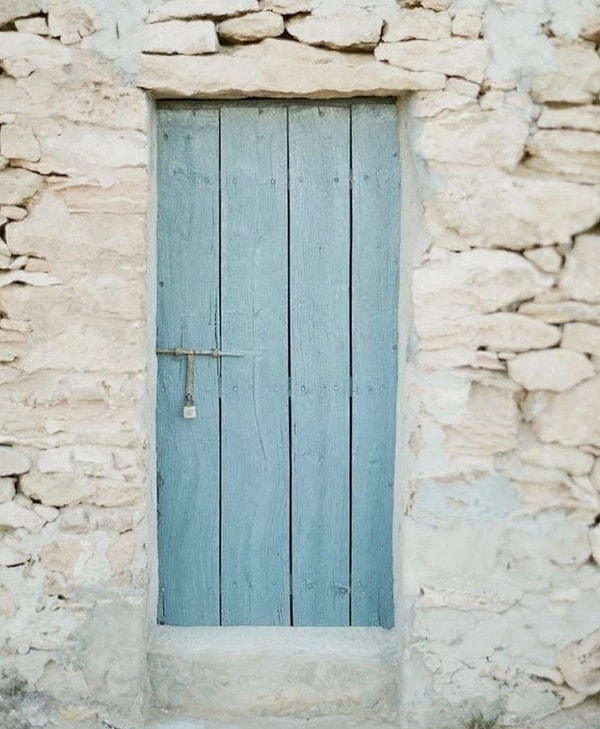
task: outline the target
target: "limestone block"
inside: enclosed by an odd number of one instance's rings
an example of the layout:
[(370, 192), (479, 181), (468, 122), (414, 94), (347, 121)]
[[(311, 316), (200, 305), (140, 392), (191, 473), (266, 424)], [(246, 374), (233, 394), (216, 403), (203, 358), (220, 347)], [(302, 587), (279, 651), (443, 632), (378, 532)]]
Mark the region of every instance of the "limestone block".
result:
[(413, 9), (400, 9), (393, 15), (386, 19), (382, 40), (386, 42), (397, 42), (414, 39), (435, 41), (450, 37), (451, 22), (449, 14), (444, 12), (439, 13), (421, 8)]
[(562, 266), (563, 259), (559, 252), (553, 247), (546, 246), (527, 250), (524, 251), (524, 256), (533, 262), (543, 271), (549, 273), (554, 273), (559, 271)]
[(21, 32), (30, 33), (46, 36), (50, 35), (48, 24), (44, 17), (30, 17), (16, 20), (15, 24), (17, 31)]
[(51, 286), (60, 284), (61, 280), (42, 272), (32, 272), (18, 270), (5, 273), (0, 273), (0, 288), (7, 286), (13, 283), (21, 283), (36, 286)]
[(147, 22), (151, 23), (174, 19), (186, 19), (202, 17), (229, 17), (259, 10), (258, 0), (204, 0), (200, 3), (196, 0), (169, 0), (153, 10), (147, 18)]
[(418, 310), (416, 321), (417, 332), (421, 340), (418, 346), (427, 350), (457, 347), (467, 347), (472, 353), (482, 348), (505, 353), (527, 351), (534, 349), (543, 349), (556, 345), (560, 340), (560, 329), (528, 317), (509, 312), (502, 312), (451, 319), (431, 303), (427, 308)]
[(477, 313), (490, 313), (523, 299), (528, 299), (552, 285), (552, 279), (538, 271), (536, 267), (517, 254), (506, 251), (489, 251), (475, 250), (457, 254), (452, 254), (444, 261), (435, 262), (416, 270), (413, 277), (413, 297), (417, 330), (425, 335), (432, 329), (428, 322), (448, 322)]
[(317, 16), (309, 15), (292, 18), (286, 21), (285, 27), (288, 33), (299, 41), (312, 45), (324, 46), (335, 49), (372, 49), (378, 44), (381, 35), (382, 23), (381, 18), (374, 14), (359, 8), (354, 9), (350, 8), (339, 13), (326, 16)]
[(20, 220), (24, 219), (27, 215), (27, 209), (16, 206), (10, 205), (6, 205), (4, 206), (0, 206), (0, 216), (5, 217), (10, 220)]
[(87, 5), (72, 2), (72, 0), (50, 0), (47, 6), (48, 12), (48, 22), (50, 34), (55, 37), (60, 37), (61, 42), (66, 45), (77, 43), (83, 38), (93, 34), (95, 30), (94, 21), (91, 8)]
[(72, 473), (74, 469), (73, 461), (70, 449), (64, 448), (57, 448), (44, 451), (38, 456), (37, 467), (40, 473)]
[(425, 159), (439, 162), (460, 164), (467, 162), (476, 166), (496, 165), (509, 171), (515, 169), (522, 157), (529, 130), (529, 120), (518, 109), (506, 107), (492, 111), (483, 111), (477, 106), (473, 105), (456, 111), (450, 111), (439, 114), (425, 125), (418, 141), (418, 151)]
[(446, 184), (435, 198), (425, 203), (426, 219), (431, 232), (445, 247), (458, 250), (476, 246), (487, 247), (499, 247), (520, 250), (536, 246), (570, 242), (573, 235), (588, 229), (600, 219), (600, 186), (580, 185), (571, 182), (506, 174), (496, 169), (454, 165), (450, 177), (445, 167), (439, 170)]
[(92, 495), (94, 491), (94, 484), (85, 476), (77, 477), (68, 474), (52, 475), (33, 473), (29, 473), (21, 477), (21, 491), (27, 496), (48, 506), (61, 507), (87, 501)]
[(381, 43), (375, 50), (375, 57), (380, 61), (386, 61), (392, 65), (412, 71), (442, 73), (447, 75), (458, 76), (476, 83), (482, 83), (488, 61), (488, 48), (486, 42), (482, 40), (449, 39), (434, 42), (418, 40), (408, 41), (397, 43)]
[(24, 528), (29, 531), (36, 533), (40, 531), (43, 525), (43, 520), (29, 508), (13, 500), (0, 504), (0, 528), (9, 529), (13, 529)]
[(600, 402), (600, 375), (583, 382), (572, 389), (557, 393), (551, 396), (547, 407), (533, 419), (533, 430), (543, 442), (555, 442), (569, 446), (591, 445), (596, 446), (600, 445), (600, 419), (598, 415), (598, 402)]
[(262, 96), (266, 93), (316, 97), (350, 96), (368, 93), (374, 95), (395, 95), (404, 90), (442, 89), (446, 78), (440, 73), (416, 73), (378, 63), (365, 53), (345, 53), (317, 48), (283, 39), (266, 39), (258, 43), (223, 49), (221, 53), (200, 58), (175, 56), (166, 58), (144, 55), (141, 61), (137, 84), (162, 95), (183, 96)]
[(561, 346), (572, 350), (589, 354), (596, 357), (600, 357), (600, 326), (584, 323), (567, 323), (564, 327), (561, 342)]
[(4, 124), (0, 129), (0, 153), (5, 157), (11, 159), (21, 159), (35, 162), (40, 159), (40, 150), (38, 142), (30, 128), (19, 124)]
[(11, 500), (15, 495), (15, 484), (16, 482), (14, 478), (6, 477), (0, 477), (0, 504)]
[(557, 42), (555, 46), (553, 69), (535, 75), (532, 80), (531, 92), (535, 101), (543, 103), (552, 102), (556, 103), (589, 104), (600, 91), (600, 58), (591, 44), (577, 44), (562, 45)]
[(293, 15), (299, 13), (308, 13), (311, 9), (311, 0), (260, 0), (260, 5), (261, 9), (275, 12), (284, 15)]
[(24, 203), (32, 197), (40, 190), (44, 183), (44, 178), (30, 171), (18, 168), (9, 168), (0, 172), (0, 203), (4, 205), (16, 206)]
[(574, 247), (566, 259), (564, 270), (560, 278), (559, 285), (560, 291), (570, 298), (591, 303), (600, 303), (600, 232), (580, 235), (576, 238)]
[(426, 92), (415, 94), (411, 100), (412, 112), (415, 118), (429, 118), (434, 117), (443, 112), (464, 109), (478, 110), (478, 105), (471, 96), (446, 89), (445, 91), (430, 92)]
[[(0, 547), (0, 565), (8, 567), (14, 567), (25, 564), (31, 558), (31, 554), (29, 554), (12, 546), (2, 544)], [(0, 587), (0, 615), (7, 617), (12, 617), (15, 612), (14, 603), (9, 593), (4, 589)]]
[(507, 362), (509, 376), (528, 390), (544, 390), (561, 391), (566, 390), (594, 376), (594, 369), (588, 358), (580, 352), (564, 349), (551, 349), (543, 351), (522, 353)]
[(41, 9), (39, 0), (2, 0), (0, 7), (0, 27), (5, 25), (19, 18), (23, 18), (29, 16), (38, 14)]
[(576, 129), (600, 132), (600, 106), (592, 105), (587, 106), (565, 107), (564, 108), (544, 107), (538, 119), (537, 124), (540, 129)]
[(421, 0), (422, 7), (436, 11), (443, 11), (448, 9), (451, 4), (451, 0)]
[(24, 474), (30, 470), (32, 462), (29, 456), (17, 448), (10, 446), (0, 445), (0, 477)]
[(99, 128), (95, 125), (71, 122), (65, 119), (48, 118), (34, 122), (33, 129), (41, 150), (41, 161), (27, 166), (43, 174), (57, 173), (69, 175), (92, 173), (99, 168), (143, 167), (147, 164), (146, 135), (135, 130), (118, 130)]
[(567, 684), (584, 695), (590, 696), (596, 694), (600, 691), (600, 629), (582, 639), (569, 644), (561, 649), (556, 656), (556, 664), (561, 671)]
[(173, 20), (147, 25), (143, 28), (142, 51), (149, 53), (197, 55), (208, 53), (214, 53), (218, 51), (218, 40), (214, 23), (210, 21), (194, 21)]
[(558, 469), (572, 475), (586, 475), (590, 472), (594, 464), (594, 457), (576, 448), (569, 447), (552, 444), (545, 444), (531, 447), (521, 451), (521, 457), (524, 462), (547, 469)]
[(72, 51), (57, 41), (40, 37), (34, 34), (12, 31), (2, 33), (2, 43), (0, 47), (0, 60), (5, 65), (21, 61), (25, 61), (31, 70), (23, 75), (28, 75), (34, 69), (48, 69), (67, 64), (72, 61)]
[(274, 12), (265, 10), (244, 15), (222, 21), (218, 25), (218, 32), (219, 38), (231, 42), (252, 42), (260, 40), (267, 37), (275, 37), (281, 35), (284, 30), (284, 22), (282, 16)]
[(594, 184), (600, 183), (600, 135), (595, 132), (572, 130), (542, 130), (533, 135), (527, 145), (527, 150), (531, 156), (527, 159), (525, 164), (529, 169), (550, 174), (554, 176)]
[(519, 312), (542, 320), (549, 323), (586, 322), (600, 324), (600, 306), (587, 304), (579, 302), (561, 301), (553, 303), (536, 302), (534, 301), (523, 304), (519, 307)]
[(518, 427), (520, 420), (519, 410), (511, 391), (474, 383), (469, 393), (468, 412), (464, 414), (461, 420), (454, 425), (443, 426), (445, 438), (444, 451), (449, 455), (468, 455), (487, 456), (509, 452), (516, 447)]
[(482, 19), (480, 13), (473, 9), (466, 8), (466, 9), (457, 11), (452, 22), (452, 35), (468, 38), (478, 38), (482, 30)]

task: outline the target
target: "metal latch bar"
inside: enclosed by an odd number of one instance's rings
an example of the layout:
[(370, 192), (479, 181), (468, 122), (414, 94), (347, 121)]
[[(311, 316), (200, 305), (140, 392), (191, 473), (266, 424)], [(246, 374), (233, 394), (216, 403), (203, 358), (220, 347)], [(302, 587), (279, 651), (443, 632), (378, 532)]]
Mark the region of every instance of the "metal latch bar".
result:
[(243, 356), (243, 352), (223, 352), (217, 349), (205, 350), (197, 350), (181, 348), (175, 348), (171, 349), (163, 348), (156, 348), (156, 354), (166, 354), (178, 357), (186, 356), (186, 372), (185, 389), (183, 409), (183, 417), (186, 419), (192, 419), (196, 417), (196, 409), (193, 396), (194, 374), (194, 361), (196, 356), (209, 356), (217, 359), (221, 357), (239, 357)]

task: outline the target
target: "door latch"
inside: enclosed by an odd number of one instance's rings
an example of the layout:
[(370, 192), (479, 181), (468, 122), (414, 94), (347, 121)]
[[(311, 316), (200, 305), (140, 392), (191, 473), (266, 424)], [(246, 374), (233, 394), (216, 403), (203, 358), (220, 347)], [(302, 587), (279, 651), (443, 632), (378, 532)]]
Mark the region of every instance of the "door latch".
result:
[(156, 353), (160, 355), (168, 354), (177, 357), (186, 357), (186, 370), (185, 389), (183, 409), (183, 419), (192, 419), (196, 418), (196, 410), (193, 393), (194, 379), (194, 362), (196, 356), (209, 356), (218, 359), (222, 357), (239, 357), (243, 356), (243, 352), (224, 352), (218, 349), (204, 350), (197, 350), (181, 348), (175, 348), (171, 349), (163, 348), (157, 348)]

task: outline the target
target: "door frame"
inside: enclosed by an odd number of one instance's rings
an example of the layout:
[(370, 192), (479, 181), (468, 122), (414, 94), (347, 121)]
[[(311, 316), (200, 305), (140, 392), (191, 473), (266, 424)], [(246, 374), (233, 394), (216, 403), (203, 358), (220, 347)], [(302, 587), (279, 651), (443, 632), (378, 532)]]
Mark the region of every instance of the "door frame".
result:
[[(157, 189), (156, 180), (156, 105), (151, 105), (151, 208), (149, 215), (148, 287), (149, 291), (148, 343), (152, 370), (149, 374), (149, 420), (152, 437), (149, 452), (149, 480), (152, 485), (149, 501), (149, 573), (147, 621), (149, 677), (159, 706), (202, 717), (254, 714), (304, 717), (335, 713), (367, 718), (393, 719), (402, 703), (402, 665), (407, 609), (412, 600), (403, 585), (403, 516), (410, 497), (408, 483), (410, 453), (405, 422), (407, 417), (406, 366), (412, 350), (412, 314), (410, 277), (419, 248), (401, 244), (408, 239), (421, 209), (415, 205), (417, 188), (405, 182), (418, 174), (409, 146), (408, 114), (409, 96), (403, 95), (394, 98), (397, 110), (402, 188), (400, 203), (401, 214), (398, 321), (398, 353), (392, 547), (393, 559), (394, 628), (388, 629), (373, 627), (175, 627), (157, 625), (158, 561), (156, 511), (157, 503), (155, 406), (157, 379), (155, 349), (156, 323), (156, 273), (157, 251), (156, 228)], [(330, 90), (292, 99), (336, 103)], [(268, 88), (255, 99), (276, 103), (281, 94), (271, 95)], [(208, 95), (203, 100), (222, 102), (222, 98)], [(366, 101), (374, 97), (358, 94), (356, 98)], [(242, 101), (229, 95), (230, 101)]]

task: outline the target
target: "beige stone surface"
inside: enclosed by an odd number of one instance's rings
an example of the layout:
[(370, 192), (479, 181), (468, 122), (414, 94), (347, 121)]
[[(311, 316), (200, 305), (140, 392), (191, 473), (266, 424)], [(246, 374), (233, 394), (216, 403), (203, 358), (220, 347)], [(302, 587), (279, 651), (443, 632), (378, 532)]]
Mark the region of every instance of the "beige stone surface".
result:
[(0, 153), (5, 157), (9, 159), (21, 159), (35, 162), (39, 160), (40, 156), (40, 147), (30, 127), (17, 124), (4, 124), (0, 129)]
[(600, 91), (600, 58), (591, 44), (579, 44), (563, 45), (556, 41), (553, 62), (550, 69), (536, 74), (532, 80), (532, 96), (535, 101), (546, 103), (550, 102), (576, 104), (589, 104)]
[(488, 61), (488, 47), (485, 41), (481, 40), (449, 39), (435, 42), (416, 40), (397, 43), (381, 43), (375, 50), (375, 57), (379, 60), (412, 71), (443, 73), (454, 76), (458, 76), (476, 83), (482, 83)]
[(265, 10), (254, 13), (251, 13), (222, 21), (218, 25), (218, 30), (219, 38), (232, 42), (251, 42), (260, 40), (267, 37), (276, 37), (282, 34), (285, 28), (282, 16), (274, 12)]
[(583, 106), (577, 105), (578, 106), (557, 107), (543, 107), (540, 116), (537, 121), (537, 124), (540, 129), (576, 129), (600, 132), (600, 106), (592, 105)]
[(411, 39), (430, 40), (439, 40), (450, 37), (451, 21), (448, 13), (434, 11), (420, 8), (412, 9), (399, 9), (395, 14), (387, 17), (382, 36), (383, 41), (392, 43)]
[(0, 477), (24, 474), (31, 468), (32, 462), (30, 457), (25, 453), (16, 447), (0, 445)]
[(207, 53), (214, 53), (218, 51), (218, 40), (214, 23), (210, 21), (192, 21), (173, 20), (146, 25), (143, 32), (142, 51), (149, 53), (168, 54), (201, 55)]
[(519, 308), (519, 313), (523, 313), (549, 323), (586, 322), (600, 324), (600, 306), (588, 304), (580, 302), (560, 301), (553, 303), (536, 302), (534, 301), (522, 304)]
[(551, 397), (546, 408), (533, 419), (533, 429), (543, 442), (556, 442), (567, 446), (592, 445), (596, 446), (600, 445), (600, 419), (598, 415), (598, 402), (600, 402), (600, 375), (583, 382), (571, 389), (556, 394)]
[(600, 691), (600, 629), (579, 640), (575, 641), (560, 649), (556, 656), (556, 663), (563, 675), (567, 684), (581, 693), (588, 696), (594, 695)]
[(378, 63), (364, 53), (345, 53), (317, 48), (287, 40), (277, 39), (266, 39), (260, 43), (223, 50), (220, 54), (199, 59), (188, 57), (159, 58), (146, 56), (142, 59), (138, 78), (139, 85), (153, 90), (160, 96), (187, 96), (198, 97), (244, 95), (261, 97), (268, 93), (278, 96), (342, 97), (368, 94), (373, 95), (394, 95), (406, 90), (443, 88), (445, 80), (441, 74), (412, 72)]
[(2, 0), (0, 7), (0, 26), (7, 24), (16, 19), (38, 14), (41, 9), (41, 3), (37, 0)]
[(0, 529), (16, 529), (23, 528), (28, 531), (36, 533), (40, 531), (43, 525), (43, 520), (29, 508), (16, 501), (8, 501), (0, 504)]
[(228, 17), (259, 10), (258, 0), (203, 0), (199, 2), (195, 0), (169, 0), (156, 7), (149, 15), (147, 21), (151, 23), (174, 19), (190, 19), (198, 17)]
[(44, 36), (50, 35), (47, 20), (43, 17), (31, 17), (29, 18), (25, 18), (15, 21), (16, 30), (20, 32), (32, 33)]
[(584, 475), (590, 473), (594, 463), (594, 457), (576, 448), (562, 446), (554, 444), (544, 444), (535, 446), (522, 450), (520, 454), (523, 461), (530, 464), (548, 469), (558, 469), (572, 475)]
[(444, 261), (436, 261), (415, 271), (413, 279), (413, 297), (417, 330), (424, 334), (428, 331), (428, 320), (443, 322), (478, 313), (490, 313), (524, 299), (528, 299), (552, 286), (552, 279), (543, 273), (521, 256), (507, 251), (490, 251), (477, 250), (456, 254), (450, 254)]
[(309, 12), (311, 8), (311, 4), (310, 0), (260, 0), (260, 5), (261, 9), (268, 10), (284, 15), (290, 15)]
[(348, 8), (336, 14), (324, 16), (318, 16), (308, 15), (295, 17), (287, 20), (285, 26), (287, 32), (299, 41), (313, 45), (318, 45), (336, 49), (372, 49), (378, 44), (381, 35), (382, 25), (381, 17), (360, 8)]
[(524, 250), (524, 256), (533, 262), (543, 271), (550, 273), (555, 273), (559, 271), (563, 263), (563, 258), (558, 251), (553, 247), (548, 246)]
[(443, 11), (448, 9), (451, 5), (451, 0), (421, 0), (422, 7), (436, 11)]
[(0, 172), (0, 202), (4, 205), (17, 206), (23, 204), (37, 193), (41, 188), (44, 183), (43, 177), (27, 170), (16, 168), (8, 168)]
[(484, 167), (492, 164), (509, 171), (515, 169), (523, 155), (529, 130), (529, 119), (517, 109), (505, 107), (494, 111), (482, 111), (478, 106), (474, 105), (457, 110), (438, 113), (425, 127), (418, 141), (418, 151), (425, 159), (439, 162), (461, 164), (469, 160), (472, 165)]
[(21, 478), (21, 490), (27, 496), (48, 506), (60, 507), (88, 501), (93, 494), (95, 489), (94, 484), (88, 479), (63, 474), (57, 475), (51, 475), (35, 473), (29, 473)]
[(34, 69), (46, 69), (67, 64), (72, 60), (72, 51), (57, 41), (40, 37), (35, 34), (16, 32), (3, 32), (0, 48), (0, 60), (10, 68), (16, 62), (26, 62), (26, 69), (30, 69), (28, 72), (24, 71), (24, 75), (28, 76)]
[(475, 9), (466, 8), (457, 12), (454, 17), (452, 23), (452, 35), (468, 38), (478, 38), (482, 30), (482, 18), (480, 13)]
[(585, 380), (594, 376), (594, 369), (588, 358), (580, 352), (560, 348), (534, 352), (528, 352), (520, 354), (507, 362), (509, 376), (528, 390), (545, 390), (560, 391), (567, 390)]
[(67, 45), (77, 43), (82, 39), (94, 33), (95, 29), (93, 9), (89, 5), (74, 3), (69, 0), (47, 0), (48, 22), (50, 36), (59, 37), (62, 43)]
[(65, 119), (50, 118), (37, 121), (33, 125), (33, 131), (40, 145), (41, 154), (39, 162), (28, 164), (29, 168), (44, 174), (57, 173), (66, 175), (89, 174), (99, 177), (101, 168), (142, 167), (147, 161), (146, 135), (135, 130), (118, 130), (99, 128), (90, 124), (72, 122)]
[(0, 504), (11, 500), (15, 495), (15, 479), (10, 477), (0, 477)]
[(600, 216), (600, 186), (579, 185), (572, 182), (506, 174), (492, 167), (479, 169), (468, 165), (453, 165), (452, 174), (444, 167), (439, 170), (447, 182), (436, 198), (424, 204), (430, 230), (438, 239), (438, 244), (457, 250), (478, 246), (507, 248), (521, 250), (536, 246), (570, 242), (572, 236), (594, 226)]
[(578, 236), (575, 240), (575, 245), (566, 259), (564, 270), (560, 278), (559, 286), (560, 290), (566, 297), (591, 303), (600, 303), (600, 233), (591, 233)]
[(539, 131), (528, 141), (527, 150), (531, 156), (526, 160), (526, 166), (531, 169), (558, 177), (589, 183), (596, 184), (600, 181), (600, 135), (592, 131), (562, 130), (545, 130)]
[(596, 357), (600, 357), (600, 326), (584, 323), (568, 323), (564, 325), (561, 341), (561, 346), (572, 350), (586, 353)]

